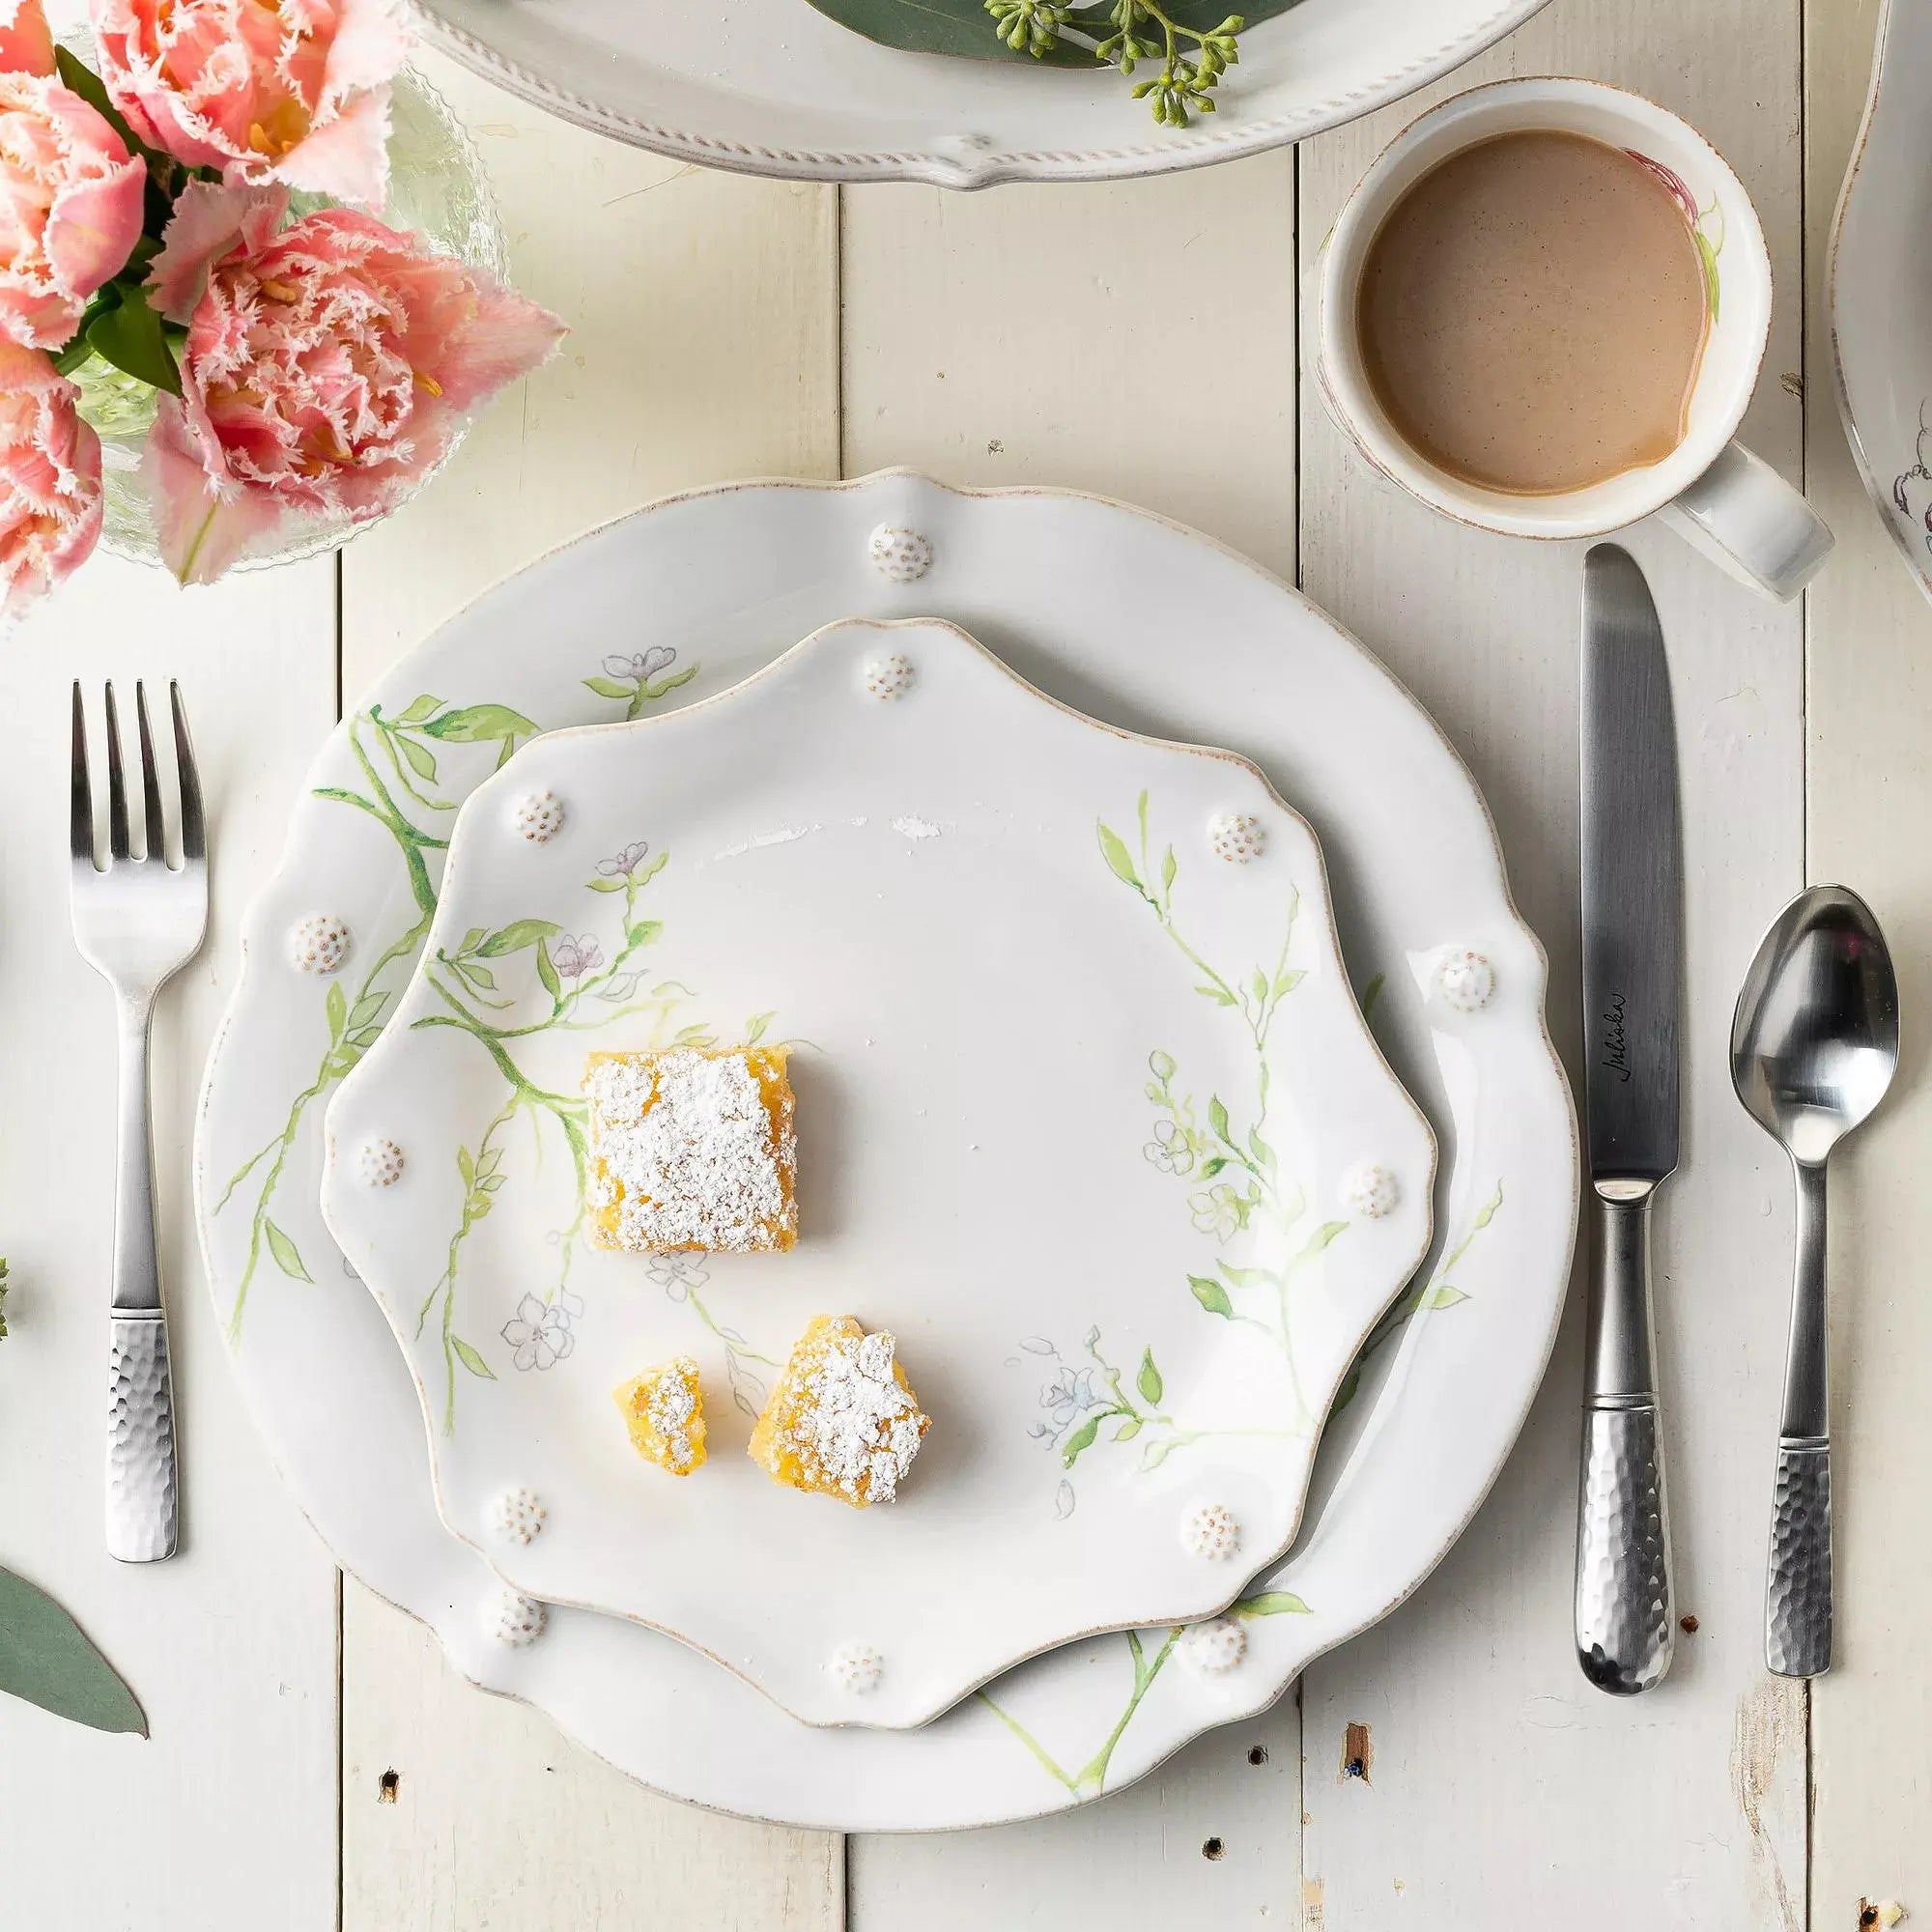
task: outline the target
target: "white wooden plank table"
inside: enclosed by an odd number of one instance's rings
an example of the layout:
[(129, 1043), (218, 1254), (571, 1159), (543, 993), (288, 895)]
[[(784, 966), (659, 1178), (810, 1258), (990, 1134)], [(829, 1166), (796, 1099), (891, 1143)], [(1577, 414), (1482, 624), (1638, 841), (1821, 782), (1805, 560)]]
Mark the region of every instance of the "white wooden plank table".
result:
[[(279, 1487), (240, 1408), (191, 1253), (185, 1151), (201, 1057), (235, 968), (234, 919), (273, 861), (288, 802), (338, 706), (480, 589), (555, 542), (667, 490), (746, 474), (833, 475), (908, 462), (958, 482), (1083, 485), (1176, 514), (1298, 581), (1405, 677), (1464, 753), (1496, 815), (1519, 898), (1550, 951), (1558, 1041), (1576, 1045), (1576, 550), (1490, 540), (1437, 522), (1369, 477), (1315, 407), (1298, 350), (1302, 275), (1343, 194), (1413, 103), (1272, 157), (1159, 182), (956, 197), (913, 187), (846, 191), (733, 180), (654, 159), (561, 126), (454, 70), (434, 68), (482, 149), (503, 205), (518, 283), (573, 324), (562, 356), (491, 412), (446, 476), (393, 522), (331, 559), (183, 597), (150, 575), (101, 562), (0, 648), (0, 1247), (14, 1262), (13, 1339), (0, 1348), (0, 1558), (55, 1589), (128, 1673), (155, 1722), (152, 1742), (102, 1738), (0, 1705), (0, 1927), (6, 1932), (546, 1932), (618, 1925), (772, 1932), (1019, 1932), (1076, 1924), (1480, 1932), (1502, 1924), (1849, 1932), (1884, 1899), (1932, 1914), (1932, 1670), (1925, 1654), (1932, 1317), (1914, 1238), (1932, 1227), (1918, 1162), (1932, 1147), (1932, 612), (1892, 559), (1851, 469), (1831, 399), (1822, 277), (1830, 213), (1863, 92), (1874, 17), (1869, 0), (1563, 0), (1440, 92), (1505, 72), (1577, 71), (1634, 86), (1689, 116), (1725, 149), (1760, 206), (1780, 291), (1769, 363), (1748, 434), (1834, 521), (1841, 547), (1802, 610), (1762, 605), (1650, 529), (1634, 533), (1670, 636), (1684, 761), (1689, 921), (1686, 1167), (1664, 1197), (1660, 1296), (1681, 1606), (1698, 1620), (1665, 1687), (1629, 1704), (1588, 1690), (1571, 1661), (1568, 1623), (1578, 1350), (1573, 1320), (1518, 1452), (1466, 1537), (1416, 1598), (1259, 1720), (1206, 1737), (1142, 1784), (1074, 1815), (969, 1834), (845, 1840), (706, 1816), (636, 1788), (531, 1714), (461, 1685), (416, 1624), (339, 1577)], [(129, 1574), (105, 1559), (96, 1531), (111, 1056), (105, 991), (70, 949), (64, 850), (67, 680), (142, 672), (185, 681), (216, 820), (213, 941), (163, 1009), (156, 1109), (185, 1456), (186, 1549), (173, 1565)], [(1900, 1093), (1834, 1177), (1841, 1581), (1838, 1668), (1807, 1694), (1759, 1665), (1762, 1546), (1791, 1223), (1783, 1163), (1731, 1101), (1722, 1057), (1731, 996), (1764, 922), (1804, 877), (1839, 876), (1870, 895), (1901, 954), (1909, 1028)], [(1352, 1725), (1368, 1733), (1368, 1776), (1345, 1773)]]

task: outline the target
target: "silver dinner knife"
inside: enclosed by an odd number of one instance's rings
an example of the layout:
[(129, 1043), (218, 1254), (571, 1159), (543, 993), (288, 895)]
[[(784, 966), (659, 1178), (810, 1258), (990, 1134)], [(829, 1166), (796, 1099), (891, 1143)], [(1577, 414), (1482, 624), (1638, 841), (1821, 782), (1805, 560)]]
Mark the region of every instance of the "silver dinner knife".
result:
[(1681, 882), (1675, 734), (1666, 658), (1658, 613), (1639, 567), (1624, 550), (1605, 543), (1585, 556), (1582, 612), (1581, 756), (1583, 1034), (1590, 1172), (1600, 1234), (1590, 1280), (1575, 1610), (1578, 1661), (1589, 1681), (1611, 1693), (1632, 1694), (1657, 1684), (1669, 1668), (1675, 1635), (1662, 1450), (1651, 1311), (1650, 1211), (1656, 1191), (1678, 1160), (1678, 1019), (1681, 984)]

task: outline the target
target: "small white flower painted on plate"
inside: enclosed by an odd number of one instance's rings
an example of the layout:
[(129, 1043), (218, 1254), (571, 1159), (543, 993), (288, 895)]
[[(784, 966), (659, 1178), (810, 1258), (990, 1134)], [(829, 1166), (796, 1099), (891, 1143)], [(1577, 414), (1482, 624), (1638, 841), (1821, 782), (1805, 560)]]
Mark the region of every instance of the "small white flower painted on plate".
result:
[(891, 653), (869, 661), (865, 668), (864, 676), (865, 689), (874, 697), (883, 700), (893, 700), (901, 696), (913, 687), (917, 677), (916, 668), (903, 653)]
[(483, 1623), (486, 1633), (507, 1646), (520, 1649), (527, 1647), (543, 1635), (547, 1627), (547, 1608), (542, 1603), (504, 1587), (486, 1598), (483, 1612)]
[(889, 581), (903, 583), (915, 582), (926, 574), (933, 560), (933, 549), (928, 539), (911, 527), (882, 524), (873, 529), (868, 540), (868, 555), (875, 569)]
[(876, 1689), (884, 1673), (884, 1657), (875, 1647), (862, 1642), (842, 1645), (829, 1660), (828, 1668), (838, 1683), (847, 1691), (855, 1695), (866, 1695)]
[(333, 914), (313, 914), (301, 920), (289, 931), (288, 944), (291, 961), (298, 970), (323, 977), (336, 973), (346, 961), (351, 944), (351, 931), (347, 922)]
[(538, 1494), (526, 1488), (519, 1487), (505, 1491), (492, 1503), (489, 1513), (489, 1528), (499, 1539), (527, 1546), (541, 1533), (547, 1521), (548, 1511)]
[(1210, 846), (1215, 855), (1226, 863), (1245, 866), (1263, 855), (1266, 844), (1266, 829), (1262, 820), (1253, 814), (1234, 811), (1226, 811), (1216, 815), (1209, 823), (1208, 836)]
[(1342, 1182), (1343, 1199), (1350, 1211), (1358, 1217), (1372, 1220), (1383, 1218), (1394, 1211), (1402, 1198), (1401, 1184), (1396, 1176), (1386, 1168), (1366, 1162), (1350, 1171)]
[(1180, 1535), (1183, 1547), (1195, 1555), (1218, 1561), (1227, 1560), (1237, 1552), (1241, 1540), (1241, 1524), (1226, 1505), (1216, 1502), (1200, 1502), (1189, 1508), (1181, 1519)]
[(1247, 1655), (1248, 1637), (1243, 1623), (1233, 1617), (1223, 1616), (1187, 1627), (1178, 1640), (1177, 1647), (1184, 1663), (1198, 1673), (1207, 1676), (1221, 1676), (1241, 1664)]
[(357, 1152), (357, 1167), (362, 1179), (372, 1187), (386, 1188), (392, 1186), (402, 1178), (406, 1164), (405, 1152), (392, 1139), (379, 1138), (365, 1143)]
[(1496, 978), (1492, 963), (1482, 954), (1470, 950), (1453, 950), (1444, 955), (1435, 970), (1436, 986), (1443, 1002), (1456, 1010), (1471, 1014), (1488, 1006), (1495, 993)]
[(548, 842), (561, 831), (566, 815), (562, 803), (549, 789), (528, 794), (518, 801), (513, 812), (513, 828), (526, 841), (539, 844)]

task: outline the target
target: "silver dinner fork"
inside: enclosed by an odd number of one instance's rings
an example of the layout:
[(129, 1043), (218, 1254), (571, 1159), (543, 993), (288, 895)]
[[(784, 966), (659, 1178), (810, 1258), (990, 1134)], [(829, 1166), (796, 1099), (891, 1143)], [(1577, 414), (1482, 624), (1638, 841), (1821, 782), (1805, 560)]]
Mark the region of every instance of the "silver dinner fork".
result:
[(143, 686), (135, 686), (145, 823), (144, 854), (133, 858), (114, 687), (104, 690), (109, 800), (107, 865), (97, 866), (83, 695), (77, 681), (72, 693), (71, 838), (71, 911), (77, 950), (113, 987), (118, 1009), (119, 1107), (105, 1514), (107, 1550), (123, 1562), (147, 1562), (172, 1556), (178, 1541), (178, 1481), (169, 1351), (156, 1252), (148, 1073), (150, 1023), (156, 993), (201, 946), (206, 927), (207, 881), (201, 796), (179, 688), (170, 684), (182, 864), (168, 865), (162, 799)]

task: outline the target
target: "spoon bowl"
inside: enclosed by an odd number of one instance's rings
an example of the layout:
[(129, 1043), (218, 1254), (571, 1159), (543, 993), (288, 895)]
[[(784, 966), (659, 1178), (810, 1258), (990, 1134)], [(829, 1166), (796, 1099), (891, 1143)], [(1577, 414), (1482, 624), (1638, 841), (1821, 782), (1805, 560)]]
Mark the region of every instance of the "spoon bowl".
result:
[(1897, 980), (1886, 941), (1870, 910), (1858, 895), (1840, 886), (1817, 886), (1801, 893), (1784, 910), (1762, 940), (1740, 995), (1732, 1033), (1731, 1068), (1737, 1094), (1748, 1113), (1802, 1164), (1822, 1162), (1838, 1141), (1871, 1115), (1890, 1084), (1898, 1060)]
[(1890, 1085), (1898, 1061), (1898, 1002), (1895, 973), (1883, 934), (1864, 901), (1841, 886), (1818, 886), (1804, 892), (1785, 908), (1762, 941), (1740, 996), (1731, 1036), (1733, 1084), (1746, 1110), (1792, 1155), (1797, 1182), (1797, 1257), (1767, 1584), (1766, 1658), (1776, 1674), (1808, 1678), (1829, 1668), (1833, 1622), (1826, 1243), (1826, 1162), (1835, 1144), (1869, 1117)]

